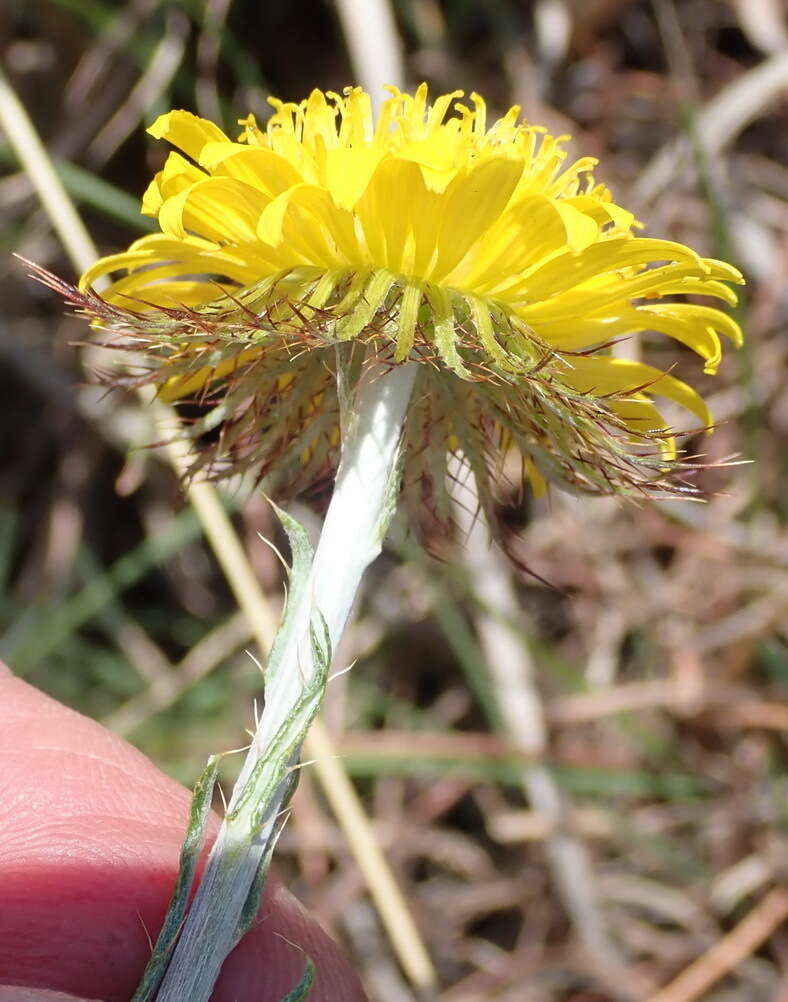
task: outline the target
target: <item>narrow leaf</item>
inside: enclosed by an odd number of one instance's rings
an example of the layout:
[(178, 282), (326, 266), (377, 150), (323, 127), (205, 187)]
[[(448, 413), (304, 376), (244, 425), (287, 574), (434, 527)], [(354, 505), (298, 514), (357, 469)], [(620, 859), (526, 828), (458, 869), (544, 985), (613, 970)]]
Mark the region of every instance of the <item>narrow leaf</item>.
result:
[(284, 653), (288, 650), (294, 631), (297, 627), (297, 613), (305, 594), (313, 559), (313, 550), (306, 532), (301, 524), (289, 514), (272, 503), (275, 512), (280, 521), (287, 536), (291, 552), (291, 564), (289, 572), (289, 585), (286, 605), (283, 619), (272, 646), (265, 672), (266, 686), (271, 685), (282, 662)]
[(303, 976), (299, 982), (292, 991), (280, 999), (280, 1002), (303, 1002), (309, 995), (314, 984), (315, 978), (315, 970), (313, 962), (308, 958)]
[(189, 897), (206, 830), (221, 756), (215, 755), (208, 760), (207, 766), (195, 785), (187, 830), (182, 846), (178, 873), (166, 916), (140, 984), (132, 998), (132, 1002), (151, 1002), (163, 977), (173, 949), (177, 940), (188, 905)]

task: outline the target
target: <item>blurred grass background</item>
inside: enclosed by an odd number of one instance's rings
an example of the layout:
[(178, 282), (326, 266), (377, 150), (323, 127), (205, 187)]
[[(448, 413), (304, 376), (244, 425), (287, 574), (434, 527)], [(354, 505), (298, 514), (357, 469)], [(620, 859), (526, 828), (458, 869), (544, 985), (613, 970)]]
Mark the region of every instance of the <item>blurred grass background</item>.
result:
[[(707, 503), (634, 506), (555, 495), (545, 502), (502, 496), (509, 550), (555, 589), (499, 560), (475, 531), (452, 563), (431, 561), (400, 534), (371, 572), (340, 659), (357, 667), (332, 685), (325, 715), (345, 767), (353, 777), (437, 970), (439, 1002), (693, 1002), (786, 1002), (788, 996), (786, 732), (788, 728), (788, 420), (786, 319), (788, 310), (788, 25), (780, 0), (475, 0), (397, 0), (389, 6), (394, 31), (370, 44), (374, 63), (403, 66), (408, 81), (482, 92), (496, 113), (518, 102), (529, 119), (574, 136), (574, 149), (601, 157), (600, 175), (653, 232), (733, 260), (749, 277), (739, 314), (749, 341), (713, 378), (700, 376), (697, 360), (665, 337), (627, 346), (706, 389), (720, 426), (712, 437), (689, 443), (718, 462), (738, 453), (754, 462), (699, 472)], [(101, 407), (80, 359), (85, 326), (25, 274), (13, 251), (72, 279), (74, 275), (10, 143), (0, 132), (0, 283), (4, 307), (0, 321), (0, 653), (27, 680), (127, 736), (171, 774), (191, 784), (210, 752), (239, 745), (261, 689), (249, 633), (172, 471), (148, 445), (156, 437), (132, 398)], [(267, 94), (298, 100), (314, 86), (339, 90), (362, 72), (355, 30), (378, 4), (313, 2), (233, 0), (6, 0), (0, 8), (0, 60), (102, 252), (119, 249), (150, 225), (138, 212), (138, 199), (165, 152), (143, 130), (159, 112), (184, 106), (230, 129), (249, 111), (265, 119)], [(351, 952), (374, 1001), (409, 1002), (422, 997), (402, 970), (366, 897), (359, 870), (307, 766), (281, 846), (280, 865), (291, 885)], [(280, 539), (265, 500), (236, 486), (226, 499), (252, 564), (275, 608), (281, 600), (282, 569), (260, 535)]]

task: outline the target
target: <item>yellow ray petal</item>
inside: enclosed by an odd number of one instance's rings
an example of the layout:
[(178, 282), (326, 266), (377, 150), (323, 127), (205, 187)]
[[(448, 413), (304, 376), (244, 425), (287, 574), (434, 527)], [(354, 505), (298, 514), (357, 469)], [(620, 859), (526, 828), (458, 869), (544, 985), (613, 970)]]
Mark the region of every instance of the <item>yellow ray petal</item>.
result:
[(200, 155), (200, 163), (214, 175), (231, 177), (243, 182), (272, 198), (291, 187), (303, 182), (303, 177), (294, 165), (284, 157), (268, 148), (237, 143), (214, 142), (206, 144)]
[(624, 309), (608, 317), (587, 319), (579, 312), (577, 320), (567, 320), (536, 324), (534, 328), (545, 341), (559, 350), (576, 351), (607, 343), (613, 339), (646, 330), (655, 330), (668, 335), (688, 346), (705, 360), (705, 371), (714, 373), (721, 357), (721, 344), (714, 328), (702, 319), (689, 316), (685, 319), (657, 313), (650, 309), (640, 307)]
[(703, 260), (709, 271), (711, 277), (741, 285), (745, 283), (745, 279), (740, 270), (728, 263), (717, 259), (707, 258)]
[(420, 169), (415, 163), (397, 157), (384, 159), (376, 169), (364, 194), (355, 207), (355, 214), (359, 222), (367, 249), (373, 261), (378, 262), (394, 273), (401, 273), (408, 234), (412, 232), (411, 197), (419, 201), (423, 198), (426, 188)]
[(741, 347), (743, 340), (743, 334), (739, 325), (733, 318), (720, 310), (711, 307), (685, 303), (666, 303), (650, 305), (648, 310), (653, 314), (670, 318), (686, 324), (695, 324), (704, 323), (728, 337), (736, 347)]
[(84, 291), (93, 286), (98, 278), (120, 270), (136, 267), (151, 260), (153, 256), (153, 251), (141, 251), (137, 252), (122, 252), (117, 254), (105, 256), (97, 261), (83, 273), (79, 281), (79, 289)]
[(564, 204), (568, 204), (594, 219), (599, 226), (603, 226), (607, 223), (612, 223), (616, 229), (628, 233), (631, 229), (635, 221), (634, 215), (611, 201), (604, 201), (586, 194), (574, 196), (564, 200)]
[(446, 131), (434, 133), (428, 136), (407, 143), (397, 150), (397, 158), (417, 164), (428, 188), (441, 194), (454, 178), (454, 172), (460, 151), (460, 143), (459, 130), (447, 124)]
[(511, 274), (519, 275), (539, 262), (550, 258), (566, 246), (567, 238), (565, 222), (554, 201), (542, 195), (530, 195), (508, 208), (497, 223), (493, 225), (474, 251), (452, 276), (460, 287), (468, 288), (479, 294), (498, 296), (502, 288), (511, 281)]
[[(138, 299), (142, 304), (147, 300), (151, 290), (158, 287), (169, 288), (169, 281), (173, 278), (181, 279), (188, 276), (194, 281), (201, 281), (206, 290), (206, 299), (215, 298), (221, 294), (220, 279), (229, 279), (242, 283), (250, 280), (249, 272), (242, 272), (240, 278), (236, 280), (230, 273), (234, 270), (229, 264), (213, 270), (207, 264), (201, 265), (193, 260), (170, 263), (158, 263), (154, 266), (141, 268), (114, 282), (107, 294), (113, 296), (115, 301), (126, 300), (126, 305), (130, 305), (129, 299)], [(171, 299), (168, 305), (177, 306), (177, 302)]]
[(80, 280), (80, 288), (84, 289), (93, 284), (98, 277), (122, 270), (140, 267), (147, 264), (162, 263), (181, 260), (195, 256), (205, 249), (213, 249), (213, 245), (206, 242), (193, 240), (176, 240), (161, 234), (149, 234), (132, 243), (127, 251), (101, 258), (85, 271)]
[(166, 201), (159, 212), (159, 221), (163, 231), (176, 238), (182, 238), (190, 231), (218, 243), (253, 241), (256, 237), (257, 223), (270, 201), (261, 192), (235, 179), (214, 177), (197, 183)]
[(592, 245), (599, 235), (599, 225), (592, 216), (581, 211), (569, 204), (561, 201), (556, 201), (556, 207), (562, 218), (566, 232), (566, 242), (570, 251), (577, 254)]
[(140, 213), (143, 215), (155, 218), (163, 202), (163, 197), (161, 192), (159, 183), (160, 175), (156, 174), (147, 187), (143, 195), (141, 204)]
[(542, 498), (546, 496), (548, 491), (548, 485), (546, 480), (534, 462), (530, 458), (526, 458), (525, 465), (527, 477), (534, 495), (537, 498)]
[(302, 185), (295, 188), (287, 202), (289, 212), (295, 211), (291, 230), (282, 229), (282, 233), (290, 237), (296, 236), (295, 230), (300, 226), (306, 228), (315, 226), (319, 227), (335, 249), (332, 256), (337, 259), (333, 267), (359, 267), (367, 270), (372, 268), (373, 262), (371, 258), (363, 253), (357, 234), (353, 216), (349, 211), (338, 209), (328, 191), (314, 185)]
[(199, 161), (200, 153), (207, 142), (231, 142), (221, 129), (213, 123), (184, 110), (174, 110), (159, 117), (146, 131), (155, 138), (164, 138), (180, 149), (195, 161)]
[(695, 264), (702, 273), (705, 269), (700, 257), (688, 247), (674, 242), (647, 238), (633, 237), (629, 238), (616, 238), (597, 243), (578, 254), (565, 253), (538, 268), (521, 280), (515, 280), (510, 287), (510, 294), (519, 293), (528, 301), (539, 301), (573, 288), (593, 277), (623, 269), (664, 261), (686, 262)]
[(204, 306), (221, 294), (223, 288), (222, 283), (210, 284), (203, 279), (181, 278), (175, 276), (156, 284), (152, 284), (139, 289), (133, 289), (123, 293), (116, 293), (114, 285), (102, 293), (102, 298), (118, 307), (144, 313), (156, 308), (175, 309), (191, 309)]
[(143, 196), (141, 210), (142, 214), (155, 217), (164, 201), (195, 183), (206, 178), (206, 173), (176, 152), (170, 152), (162, 170), (157, 173)]
[(169, 403), (195, 395), (210, 383), (225, 377), (241, 366), (252, 361), (261, 354), (261, 348), (255, 347), (240, 351), (234, 358), (221, 361), (217, 365), (203, 367), (193, 372), (172, 377), (163, 387), (160, 394), (162, 400)]
[(326, 181), (328, 190), (338, 208), (350, 210), (354, 207), (365, 191), (377, 167), (384, 155), (384, 151), (376, 147), (359, 148), (338, 148), (329, 151), (326, 160)]
[(498, 219), (505, 209), (522, 173), (522, 163), (519, 159), (495, 158), (483, 162), (455, 180), (446, 192), (442, 224), (438, 240), (438, 257), (431, 276), (432, 281), (440, 281), (449, 274)]
[(633, 392), (664, 396), (677, 402), (697, 416), (703, 427), (711, 427), (713, 419), (707, 405), (696, 391), (684, 382), (652, 366), (639, 362), (623, 359), (604, 357), (585, 357), (571, 360), (571, 368), (562, 374), (562, 380), (580, 392), (588, 392), (596, 396), (627, 395)]
[[(285, 219), (293, 203), (300, 197), (302, 192), (313, 187), (305, 184), (299, 184), (285, 190), (270, 201), (265, 207), (257, 222), (256, 229), (256, 237), (273, 247), (277, 247), (282, 243)], [(318, 187), (317, 192), (322, 192)]]
[(562, 321), (575, 321), (580, 317), (593, 317), (608, 313), (615, 315), (633, 300), (663, 294), (664, 286), (669, 283), (675, 286), (686, 277), (697, 277), (698, 270), (695, 264), (671, 264), (647, 270), (623, 279), (617, 273), (610, 274), (588, 287), (580, 287), (552, 297), (547, 300), (522, 307), (518, 313), (532, 325)]
[(666, 296), (675, 295), (707, 296), (723, 300), (728, 306), (735, 306), (738, 302), (738, 295), (733, 289), (719, 281), (702, 278), (688, 277), (676, 282), (667, 282), (660, 288), (660, 295)]

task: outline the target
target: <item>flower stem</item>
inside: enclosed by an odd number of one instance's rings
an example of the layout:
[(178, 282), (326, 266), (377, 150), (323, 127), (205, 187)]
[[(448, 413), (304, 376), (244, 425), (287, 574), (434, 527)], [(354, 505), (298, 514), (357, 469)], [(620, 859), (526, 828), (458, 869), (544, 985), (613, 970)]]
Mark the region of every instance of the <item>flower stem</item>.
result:
[[(332, 498), (306, 581), (291, 580), (287, 614), (280, 628), (266, 672), (265, 707), (200, 883), (157, 995), (157, 1002), (207, 1002), (225, 959), (243, 933), (244, 908), (257, 887), (261, 868), (265, 869), (279, 829), (279, 817), (291, 792), (293, 772), (307, 728), (322, 702), (330, 662), (348, 618), (364, 570), (379, 553), (396, 501), (399, 483), (398, 458), (402, 427), (417, 369), (413, 363), (391, 367), (368, 365), (344, 414), (341, 461)], [(285, 525), (294, 543), (301, 528), (285, 516)]]

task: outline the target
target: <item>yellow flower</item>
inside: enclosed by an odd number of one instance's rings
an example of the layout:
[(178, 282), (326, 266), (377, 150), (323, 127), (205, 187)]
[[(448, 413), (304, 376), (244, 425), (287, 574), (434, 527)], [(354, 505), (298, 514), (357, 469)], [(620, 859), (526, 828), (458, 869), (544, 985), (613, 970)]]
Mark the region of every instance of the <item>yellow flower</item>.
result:
[[(146, 354), (151, 377), (170, 401), (196, 395), (214, 406), (200, 428), (215, 430), (208, 464), (252, 465), (277, 481), (280, 494), (316, 485), (335, 468), (338, 447), (337, 344), (347, 343), (344, 356), (422, 361), (422, 373), (406, 425), (405, 493), (417, 502), (444, 508), (447, 452), (459, 451), (477, 474), (484, 504), (490, 503), (489, 485), (510, 446), (522, 452), (524, 474), (539, 491), (545, 480), (596, 493), (669, 488), (665, 473), (677, 457), (674, 439), (652, 397), (669, 398), (691, 411), (702, 428), (712, 423), (706, 404), (690, 386), (654, 367), (610, 356), (610, 341), (642, 330), (662, 332), (695, 350), (711, 373), (720, 362), (720, 333), (739, 345), (741, 330), (728, 315), (694, 297), (737, 301), (727, 283), (743, 281), (735, 267), (700, 256), (679, 243), (637, 236), (638, 223), (594, 177), (594, 158), (566, 162), (565, 139), (520, 122), (517, 106), (488, 127), (484, 101), (476, 94), (464, 105), (459, 91), (429, 100), (423, 84), (412, 96), (393, 88), (375, 123), (367, 93), (355, 87), (340, 95), (316, 90), (300, 105), (270, 99), (275, 111), (263, 128), (248, 117), (236, 142), (215, 125), (182, 110), (163, 115), (148, 131), (176, 146), (144, 195), (143, 212), (157, 217), (161, 230), (100, 261), (82, 277), (83, 306), (106, 326), (131, 337)], [(97, 278), (115, 276), (99, 300), (89, 290)]]

